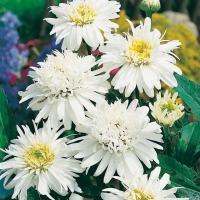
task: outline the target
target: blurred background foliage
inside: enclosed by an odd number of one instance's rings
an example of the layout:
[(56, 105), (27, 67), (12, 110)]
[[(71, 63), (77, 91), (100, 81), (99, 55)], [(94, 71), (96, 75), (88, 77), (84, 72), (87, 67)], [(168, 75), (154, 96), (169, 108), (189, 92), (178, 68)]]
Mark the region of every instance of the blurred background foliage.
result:
[(42, 0), (0, 0), (0, 14), (2, 14), (7, 10), (11, 11), (17, 15), (22, 24), (18, 29), (21, 40), (25, 41), (33, 39), (39, 36), (40, 31), (43, 19), (43, 16), (45, 12), (47, 7), (51, 5), (51, 3), (55, 4), (59, 4), (59, 0), (53, 0), (55, 1), (47, 0), (48, 1)]

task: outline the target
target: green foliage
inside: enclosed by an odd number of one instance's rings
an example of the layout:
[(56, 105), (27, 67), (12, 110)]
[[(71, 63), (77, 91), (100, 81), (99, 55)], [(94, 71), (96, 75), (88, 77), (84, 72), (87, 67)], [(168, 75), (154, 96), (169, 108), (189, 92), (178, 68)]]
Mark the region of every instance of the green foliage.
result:
[(63, 137), (67, 137), (70, 141), (71, 140), (75, 138), (75, 133), (76, 135), (74, 128), (70, 129), (72, 130), (67, 130), (63, 133)]
[(40, 196), (38, 192), (38, 191), (31, 187), (31, 189), (30, 187), (28, 191), (27, 194), (28, 192), (27, 196), (27, 200), (41, 200)]
[(186, 126), (181, 129), (181, 137), (177, 142), (175, 150), (175, 158), (180, 162), (183, 164), (187, 165), (188, 167), (192, 167), (193, 160), (197, 145), (200, 141), (200, 136), (199, 132), (200, 128), (200, 122), (195, 122), (197, 123), (192, 123)]
[(188, 166), (183, 165), (176, 160), (176, 159), (168, 157), (164, 155), (159, 155), (159, 158), (161, 170), (161, 177), (164, 173), (168, 173), (170, 176), (170, 180), (171, 182), (170, 187), (185, 187), (182, 189), (178, 189), (177, 193), (176, 194), (177, 197), (190, 197), (190, 200), (195, 200), (199, 199), (200, 195), (200, 175), (199, 175), (191, 168), (186, 167)]
[(45, 1), (43, 0), (33, 0), (35, 1), (29, 0), (3, 0), (1, 1), (0, 2), (0, 11), (4, 11), (8, 10), (11, 11), (17, 15), (22, 24), (19, 28), (19, 32), (20, 38), (26, 41), (34, 38), (37, 37), (40, 30), (40, 26), (43, 19), (42, 18), (43, 11), (45, 3)]
[(200, 86), (189, 80), (184, 77), (177, 74), (175, 74), (176, 79), (178, 83), (178, 86), (175, 88), (174, 89), (179, 95), (186, 104), (192, 109), (199, 120), (200, 120)]
[(17, 1), (9, 0), (4, 0), (0, 1), (0, 9), (9, 10), (19, 15), (21, 15), (27, 10), (36, 9), (34, 8), (41, 7), (40, 10), (41, 10), (45, 2), (44, 0), (33, 0), (35, 1), (29, 0), (15, 0)]
[(109, 91), (106, 95), (106, 100), (107, 100), (109, 104), (114, 103), (117, 99), (121, 99), (122, 102), (124, 102), (128, 99), (126, 98), (125, 98), (123, 94), (122, 94), (117, 90), (115, 90), (113, 86), (109, 89)]
[[(2, 116), (0, 113), (0, 147), (2, 148), (6, 148), (8, 146), (9, 142), (6, 136), (4, 125), (2, 120)], [(5, 153), (1, 151), (0, 152), (0, 162), (2, 160), (5, 155)]]
[[(188, 198), (189, 196), (189, 200), (199, 200), (200, 196), (200, 192), (198, 192), (194, 190), (187, 188), (182, 188), (178, 189), (178, 190), (176, 194), (176, 197), (181, 198)], [(182, 187), (178, 184), (172, 183), (174, 184), (171, 184), (175, 187)]]
[[(5, 94), (3, 90), (0, 88), (0, 125), (0, 148), (7, 148), (11, 140), (17, 137), (17, 133), (16, 126), (13, 114), (12, 115), (12, 110), (11, 110), (9, 105)], [(0, 161), (3, 159), (4, 155), (4, 153), (0, 152)]]
[(200, 152), (200, 140), (197, 144), (195, 151), (195, 155), (196, 154)]
[(85, 198), (96, 198), (100, 197), (102, 189), (99, 187), (92, 184), (92, 181), (89, 176), (88, 176), (84, 173), (83, 173), (77, 178), (77, 182), (80, 187), (81, 187), (82, 191), (82, 193), (74, 192)]

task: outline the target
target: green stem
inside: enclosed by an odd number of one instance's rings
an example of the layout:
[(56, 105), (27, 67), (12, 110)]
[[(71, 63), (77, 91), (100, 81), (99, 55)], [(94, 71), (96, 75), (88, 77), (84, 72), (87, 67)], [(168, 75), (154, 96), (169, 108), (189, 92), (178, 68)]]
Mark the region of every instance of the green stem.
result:
[(140, 93), (137, 87), (136, 86), (135, 93), (137, 100), (138, 98), (139, 104), (141, 107), (142, 105), (142, 101), (140, 95)]
[(149, 17), (151, 20), (152, 22), (152, 14), (154, 13), (150, 12), (146, 12), (146, 17)]
[(164, 150), (167, 156), (171, 156), (172, 155), (172, 151), (171, 142), (170, 130), (168, 126), (163, 126), (164, 138)]
[(37, 55), (35, 56), (39, 56), (40, 54), (40, 53), (36, 47), (34, 45), (32, 48), (33, 52)]
[(95, 195), (88, 194), (84, 193), (80, 193), (76, 191), (74, 191), (74, 193), (79, 195), (80, 196), (84, 197), (85, 198), (92, 199), (100, 197), (100, 193)]
[(85, 42), (88, 54), (89, 55), (93, 54), (92, 53), (91, 47), (86, 43)]

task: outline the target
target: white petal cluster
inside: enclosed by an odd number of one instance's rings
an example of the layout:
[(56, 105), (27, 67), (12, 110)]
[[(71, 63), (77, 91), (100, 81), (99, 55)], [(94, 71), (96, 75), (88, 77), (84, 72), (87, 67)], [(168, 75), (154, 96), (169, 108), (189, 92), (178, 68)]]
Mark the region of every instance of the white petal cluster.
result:
[(101, 31), (106, 32), (110, 32), (112, 28), (118, 28), (117, 24), (110, 21), (110, 19), (114, 19), (119, 17), (118, 12), (119, 12), (120, 4), (116, 1), (102, 0), (98, 1), (94, 0), (75, 0), (66, 4), (61, 3), (57, 6), (51, 6), (51, 12), (56, 15), (57, 19), (51, 18), (46, 18), (47, 22), (48, 22), (54, 26), (50, 34), (56, 33), (57, 38), (56, 43), (59, 43), (63, 38), (62, 48), (63, 50), (67, 48), (71, 50), (78, 50), (81, 44), (82, 40), (83, 40), (90, 46), (96, 49), (99, 45), (104, 42), (104, 40)]
[(142, 0), (142, 3), (150, 6), (151, 5), (160, 5), (160, 0)]
[(183, 116), (184, 112), (184, 107), (183, 105), (176, 102), (176, 101), (178, 94), (177, 92), (172, 95), (167, 89), (162, 98), (160, 91), (157, 95), (157, 101), (156, 101), (153, 106), (151, 103), (149, 104), (150, 108), (152, 111), (152, 116), (156, 119), (158, 123), (163, 125), (165, 126), (169, 126), (171, 127), (174, 123), (176, 121)]
[(71, 129), (72, 120), (76, 124), (85, 117), (84, 112), (85, 107), (89, 112), (93, 111), (95, 107), (92, 102), (100, 103), (104, 103), (105, 99), (104, 94), (108, 92), (110, 85), (107, 81), (103, 79), (103, 75), (96, 76), (96, 72), (90, 69), (96, 65), (94, 56), (79, 57), (74, 53), (69, 50), (67, 50), (62, 53), (55, 51), (54, 54), (48, 56), (45, 62), (39, 62), (40, 68), (32, 67), (33, 71), (29, 71), (29, 76), (33, 79), (34, 83), (27, 87), (26, 92), (19, 92), (19, 95), (23, 97), (20, 102), (21, 103), (33, 97), (28, 106), (33, 110), (40, 110), (35, 120), (38, 123), (42, 118), (45, 119), (49, 116), (50, 123), (52, 127), (56, 126), (59, 120), (63, 120), (64, 125), (67, 129)]
[[(43, 128), (37, 129), (34, 122), (35, 131), (34, 135), (30, 130), (28, 126), (23, 126), (23, 131), (18, 127), (17, 127), (19, 135), (18, 139), (12, 140), (12, 144), (10, 144), (8, 149), (2, 150), (8, 155), (3, 159), (7, 160), (1, 163), (0, 164), (0, 168), (3, 173), (0, 177), (0, 179), (6, 177), (4, 183), (4, 188), (9, 189), (14, 188), (14, 192), (11, 198), (15, 198), (18, 196), (19, 200), (27, 200), (27, 190), (31, 187), (36, 188), (40, 194), (48, 196), (48, 198), (53, 199), (50, 195), (50, 190), (54, 190), (56, 192), (61, 195), (67, 195), (69, 190), (73, 192), (75, 188), (75, 181), (74, 177), (78, 177), (76, 173), (84, 172), (80, 165), (80, 162), (71, 157), (71, 151), (70, 153), (66, 144), (67, 140), (66, 138), (59, 138), (65, 129), (61, 129), (60, 126), (52, 129), (48, 123), (44, 124)], [(14, 175), (11, 181), (9, 178)]]
[[(101, 195), (101, 196), (103, 200), (177, 200), (189, 200), (189, 198), (176, 198), (174, 194), (175, 194), (178, 188), (172, 188), (164, 191), (164, 187), (170, 183), (170, 178), (169, 174), (164, 174), (162, 178), (160, 180), (159, 177), (160, 172), (161, 168), (160, 167), (156, 167), (151, 173), (149, 179), (147, 174), (140, 176), (129, 177), (128, 179), (124, 179), (119, 177), (114, 177), (117, 179), (121, 181), (125, 188), (125, 192), (117, 189), (112, 188), (104, 189)], [(109, 192), (111, 193), (106, 193)]]
[(69, 146), (74, 150), (79, 151), (75, 158), (84, 158), (81, 166), (88, 169), (95, 164), (99, 163), (96, 171), (94, 175), (98, 176), (107, 168), (104, 178), (105, 183), (109, 183), (116, 170), (120, 176), (128, 176), (136, 171), (141, 174), (143, 173), (143, 168), (141, 161), (148, 167), (152, 167), (150, 161), (154, 161), (159, 163), (155, 149), (162, 149), (162, 147), (154, 142), (163, 142), (160, 126), (155, 122), (149, 122), (149, 118), (147, 115), (149, 110), (147, 106), (137, 107), (138, 100), (133, 100), (129, 106), (127, 100), (124, 104), (117, 100), (114, 104), (108, 105), (110, 104), (99, 105), (93, 115), (90, 115), (90, 119), (88, 119), (87, 125), (77, 126), (76, 130), (80, 132), (87, 133), (87, 135), (77, 139), (82, 141)]
[(125, 37), (118, 34), (112, 34), (106, 33), (105, 36), (108, 40), (106, 45), (101, 45), (99, 49), (100, 51), (105, 53), (99, 61), (99, 65), (103, 65), (103, 67), (99, 70), (107, 72), (105, 75), (108, 79), (110, 71), (116, 68), (121, 68), (118, 72), (114, 77), (111, 82), (115, 89), (118, 89), (122, 94), (125, 89), (125, 96), (129, 97), (136, 87), (136, 85), (141, 93), (144, 91), (149, 97), (154, 97), (154, 87), (161, 90), (161, 86), (160, 79), (169, 86), (172, 87), (177, 87), (177, 82), (174, 76), (174, 72), (180, 74), (182, 73), (180, 69), (174, 65), (176, 62), (175, 56), (172, 51), (182, 44), (177, 40), (167, 42), (163, 44), (161, 33), (157, 29), (151, 30), (151, 22), (150, 18), (146, 18), (144, 24), (142, 22), (136, 29), (128, 19), (133, 35), (127, 33)]

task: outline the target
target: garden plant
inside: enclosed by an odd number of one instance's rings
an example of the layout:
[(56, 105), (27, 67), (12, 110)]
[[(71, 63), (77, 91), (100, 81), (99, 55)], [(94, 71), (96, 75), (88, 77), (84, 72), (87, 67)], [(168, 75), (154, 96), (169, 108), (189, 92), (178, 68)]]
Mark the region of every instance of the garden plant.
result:
[[(56, 34), (56, 44), (62, 42), (61, 51), (53, 50), (43, 62), (38, 62), (38, 67), (32, 67), (28, 74), (33, 82), (25, 90), (18, 93), (21, 98), (20, 103), (30, 100), (28, 108), (38, 113), (33, 121), (34, 131), (26, 125), (16, 126), (12, 112), (2, 89), (0, 89), (0, 157), (1, 161), (0, 166), (1, 174), (0, 179), (4, 179), (4, 188), (9, 189), (14, 188), (12, 199), (27, 200), (39, 199), (72, 200), (80, 200), (84, 198), (98, 200), (196, 200), (200, 199), (200, 177), (197, 164), (200, 157), (200, 86), (184, 77), (181, 70), (176, 63), (179, 59), (175, 52), (181, 51), (181, 42), (175, 38), (171, 40), (163, 40), (165, 33), (152, 27), (152, 15), (160, 9), (160, 0), (142, 0), (139, 7), (146, 13), (146, 18), (136, 26), (128, 19), (123, 22), (129, 25), (129, 30), (121, 34), (117, 34), (118, 24), (112, 21), (119, 17), (120, 3), (116, 1), (102, 0), (73, 0), (50, 8), (55, 17), (44, 19), (53, 26), (50, 34)], [(77, 52), (82, 44), (86, 46), (87, 54), (80, 57)], [(197, 120), (193, 123), (190, 116), (195, 116)], [(162, 82), (170, 89), (162, 88)]]

